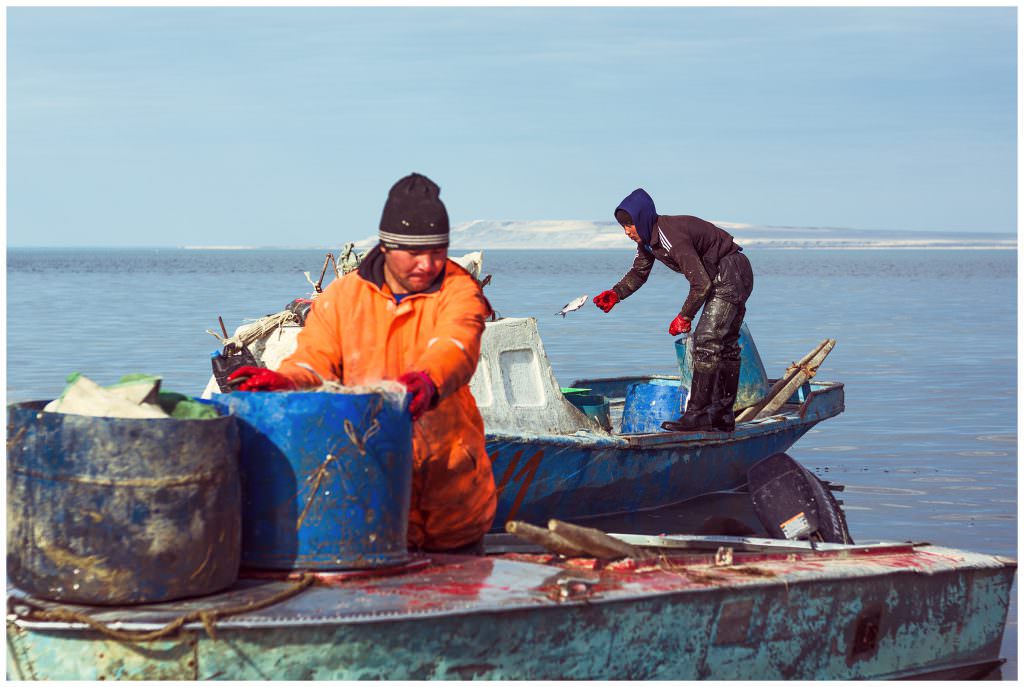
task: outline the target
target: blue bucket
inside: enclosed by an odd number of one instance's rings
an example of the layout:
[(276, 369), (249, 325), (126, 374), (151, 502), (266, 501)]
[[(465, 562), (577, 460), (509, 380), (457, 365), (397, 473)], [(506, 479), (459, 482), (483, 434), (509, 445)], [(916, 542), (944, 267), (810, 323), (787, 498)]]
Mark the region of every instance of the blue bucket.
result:
[(234, 583), (238, 575), (241, 544), (241, 492), (237, 462), (239, 446), (238, 429), (234, 418), (188, 419), (139, 419), (111, 418), (44, 412), (45, 401), (8, 405), (7, 498), (7, 569), (10, 582), (32, 595), (57, 601), (95, 605), (153, 603), (218, 592)]
[[(740, 378), (734, 410), (739, 410), (754, 405), (766, 396), (769, 389), (767, 375), (762, 360), (745, 321), (740, 327), (739, 343), (741, 350)], [(682, 386), (689, 390), (692, 378), (692, 336), (682, 336), (674, 342), (677, 360), (680, 371)]]
[[(610, 405), (605, 396), (597, 394), (587, 393), (567, 393), (563, 391), (566, 399), (603, 429), (610, 430), (611, 426), (610, 419)], [(591, 390), (577, 390), (588, 393)]]
[(687, 392), (676, 380), (656, 380), (631, 384), (627, 387), (622, 418), (621, 433), (626, 434), (652, 433), (662, 431), (661, 422), (675, 420), (681, 415)]
[(323, 570), (386, 567), (407, 562), (407, 534), (412, 477), (412, 421), (406, 410), (407, 397), (389, 401), (383, 393), (345, 394), (315, 392), (236, 392), (213, 395), (214, 404), (227, 409), (238, 418), (241, 438), (240, 466), (243, 486), (242, 529), (242, 566), (278, 570), (305, 569)]

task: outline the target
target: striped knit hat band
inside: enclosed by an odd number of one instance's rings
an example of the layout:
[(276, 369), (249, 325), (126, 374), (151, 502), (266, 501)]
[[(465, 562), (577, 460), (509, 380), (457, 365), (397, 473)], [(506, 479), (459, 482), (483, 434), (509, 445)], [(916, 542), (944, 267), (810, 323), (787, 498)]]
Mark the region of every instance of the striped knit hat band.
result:
[(433, 181), (422, 175), (414, 173), (397, 181), (390, 190), (382, 215), (379, 228), (379, 239), (386, 248), (417, 250), (439, 247), (446, 247), (449, 243), (449, 221), (445, 207), (439, 196), (440, 189)]

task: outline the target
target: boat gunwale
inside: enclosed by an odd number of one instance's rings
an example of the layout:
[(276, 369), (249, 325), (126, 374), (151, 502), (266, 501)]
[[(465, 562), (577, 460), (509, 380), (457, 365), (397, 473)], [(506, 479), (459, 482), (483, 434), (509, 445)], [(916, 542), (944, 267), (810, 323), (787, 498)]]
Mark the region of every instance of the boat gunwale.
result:
[(755, 437), (782, 432), (797, 427), (817, 423), (841, 414), (845, 409), (845, 403), (840, 400), (820, 415), (808, 419), (806, 415), (812, 401), (844, 389), (843, 382), (811, 381), (812, 390), (801, 404), (787, 404), (771, 416), (739, 424), (734, 432), (663, 432), (640, 434), (613, 434), (604, 432), (581, 430), (574, 434), (486, 432), (486, 442), (519, 443), (601, 448), (648, 449), (713, 446), (722, 446), (736, 443)]

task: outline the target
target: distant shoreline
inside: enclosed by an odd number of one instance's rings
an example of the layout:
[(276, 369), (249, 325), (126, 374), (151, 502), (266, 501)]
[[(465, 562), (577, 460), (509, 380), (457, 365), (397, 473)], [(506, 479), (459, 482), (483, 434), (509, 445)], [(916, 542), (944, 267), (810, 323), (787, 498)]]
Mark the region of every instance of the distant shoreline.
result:
[[(738, 245), (759, 250), (898, 250), (1018, 250), (1018, 233), (985, 231), (973, 232), (859, 229), (846, 227), (806, 227), (786, 225), (761, 225), (714, 220), (715, 224), (731, 234)], [(492, 220), (467, 221), (451, 226), (450, 246), (453, 250), (570, 251), (612, 251), (635, 252), (635, 245), (624, 234), (620, 226), (612, 221), (578, 220)], [(352, 241), (329, 237), (322, 242), (297, 246), (238, 244), (137, 245), (76, 247), (72, 246), (8, 246), (8, 249), (78, 249), (93, 250), (114, 249), (216, 251), (305, 250), (340, 252), (350, 242), (359, 251), (367, 251), (378, 243), (376, 232)]]

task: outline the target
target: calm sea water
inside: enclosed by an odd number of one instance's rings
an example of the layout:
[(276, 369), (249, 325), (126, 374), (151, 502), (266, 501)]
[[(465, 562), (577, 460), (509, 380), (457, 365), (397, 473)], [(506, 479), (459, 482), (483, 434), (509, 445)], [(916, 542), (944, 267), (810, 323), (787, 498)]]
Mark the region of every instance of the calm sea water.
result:
[[(842, 496), (854, 539), (911, 539), (996, 554), (1017, 556), (1017, 257), (1013, 251), (851, 251), (747, 250), (757, 276), (746, 319), (770, 376), (776, 376), (827, 336), (839, 342), (819, 372), (819, 379), (845, 382), (847, 412), (818, 426), (794, 446), (790, 454), (825, 478), (847, 485)], [(246, 320), (281, 310), (287, 302), (312, 290), (301, 272), (318, 276), (326, 250), (201, 251), (172, 249), (8, 249), (7, 402), (52, 398), (59, 393), (69, 372), (80, 371), (104, 384), (132, 371), (163, 375), (165, 388), (198, 395), (210, 375), (209, 356), (218, 344), (204, 329), (216, 329), (219, 314), (231, 330)], [(676, 372), (673, 345), (666, 329), (685, 297), (686, 280), (658, 265), (643, 289), (606, 315), (590, 305), (563, 318), (552, 315), (571, 299), (610, 288), (629, 267), (631, 254), (617, 251), (485, 251), (484, 272), (494, 276), (485, 292), (501, 316), (536, 316), (556, 376), (565, 387), (575, 378)], [(1014, 600), (1003, 649), (1005, 678), (1016, 678), (1016, 604)]]

